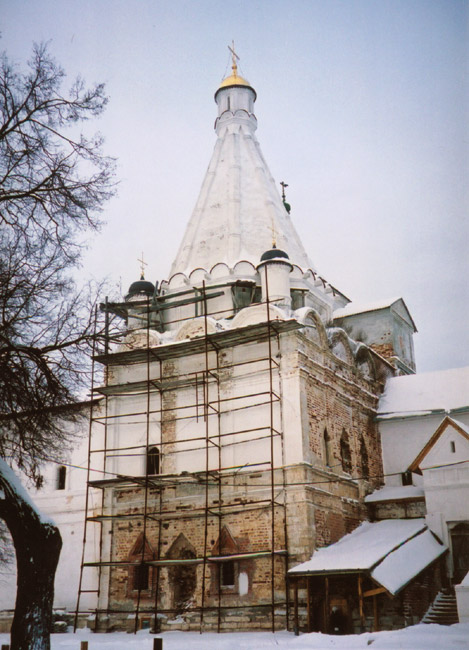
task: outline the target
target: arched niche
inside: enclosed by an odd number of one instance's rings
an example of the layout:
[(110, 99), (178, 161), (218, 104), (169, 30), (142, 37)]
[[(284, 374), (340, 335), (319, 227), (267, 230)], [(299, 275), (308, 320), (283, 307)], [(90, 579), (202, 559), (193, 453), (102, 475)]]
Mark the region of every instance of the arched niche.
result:
[(154, 571), (152, 567), (145, 562), (154, 560), (155, 556), (154, 550), (142, 531), (138, 536), (128, 555), (128, 562), (133, 565), (128, 568), (127, 595), (130, 597), (135, 597), (143, 594), (150, 595), (154, 586)]
[(309, 268), (303, 273), (303, 279), (309, 281), (313, 281), (315, 280), (317, 276), (316, 272)]
[(365, 379), (372, 380), (376, 380), (376, 368), (374, 359), (372, 354), (367, 346), (361, 343), (360, 342), (355, 353), (355, 362), (358, 369), (361, 374)]
[(202, 284), (206, 280), (211, 279), (205, 268), (200, 267), (195, 269), (191, 272), (189, 276), (189, 280), (191, 284)]
[(181, 341), (187, 339), (191, 339), (213, 333), (217, 331), (217, 321), (210, 317), (200, 317), (189, 320), (183, 323), (176, 335), (174, 341)]
[(245, 260), (241, 260), (234, 265), (233, 271), (234, 275), (239, 276), (243, 276), (252, 277), (256, 275), (256, 270), (254, 266), (251, 262)]
[(297, 265), (293, 264), (292, 266), (292, 270), (290, 274), (290, 278), (293, 279), (303, 279), (304, 274), (302, 268)]
[(189, 281), (186, 275), (182, 273), (176, 273), (170, 278), (168, 282), (168, 286), (170, 289), (174, 289), (178, 288), (185, 287), (189, 284)]
[[(223, 526), (219, 537), (213, 546), (211, 551), (213, 556), (220, 556), (226, 558), (221, 561), (211, 563), (211, 592), (216, 593), (219, 587), (221, 593), (239, 593), (239, 573), (240, 563), (234, 560), (229, 557), (240, 553), (240, 547), (227, 526)], [(245, 576), (247, 580), (247, 574)]]
[(243, 327), (254, 324), (265, 322), (268, 320), (285, 320), (286, 318), (285, 313), (274, 305), (268, 305), (269, 315), (267, 313), (267, 306), (263, 304), (259, 305), (254, 305), (241, 310), (234, 318), (232, 321), (231, 328)]
[[(194, 597), (197, 584), (196, 562), (193, 563), (181, 564), (170, 567), (168, 571), (169, 585), (171, 590), (172, 600), (172, 607), (178, 616), (184, 612), (190, 604)], [(195, 548), (188, 540), (183, 533), (180, 533), (169, 549), (166, 555), (167, 559), (180, 560), (195, 560), (197, 556)]]
[(322, 320), (318, 312), (314, 309), (310, 307), (304, 307), (297, 310), (294, 314), (295, 317), (299, 322), (305, 324), (304, 332), (308, 338), (322, 347), (328, 347), (328, 340), (326, 330)]
[(349, 364), (353, 365), (355, 360), (353, 355), (348, 336), (344, 330), (340, 328), (327, 328), (327, 334), (329, 341), (329, 345), (334, 355), (339, 359)]
[(223, 263), (217, 263), (212, 267), (210, 271), (210, 275), (212, 279), (222, 278), (230, 275), (230, 269), (227, 264)]

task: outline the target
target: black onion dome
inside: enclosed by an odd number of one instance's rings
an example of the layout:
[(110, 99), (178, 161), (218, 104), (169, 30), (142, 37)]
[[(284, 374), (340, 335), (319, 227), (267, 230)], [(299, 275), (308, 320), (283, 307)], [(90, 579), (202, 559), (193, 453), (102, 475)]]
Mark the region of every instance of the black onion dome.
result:
[(133, 282), (130, 286), (126, 297), (127, 299), (138, 294), (144, 293), (148, 296), (153, 296), (155, 289), (155, 287), (152, 282), (144, 280), (143, 278), (138, 281)]
[(261, 262), (277, 259), (281, 258), (289, 260), (289, 256), (284, 250), (278, 249), (274, 246), (273, 248), (263, 253), (260, 259)]

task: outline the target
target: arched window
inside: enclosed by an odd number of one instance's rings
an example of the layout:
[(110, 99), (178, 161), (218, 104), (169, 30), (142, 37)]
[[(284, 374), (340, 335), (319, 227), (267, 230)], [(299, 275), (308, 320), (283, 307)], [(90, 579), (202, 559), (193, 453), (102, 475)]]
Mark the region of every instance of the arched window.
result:
[(344, 472), (351, 473), (352, 469), (351, 451), (347, 432), (343, 429), (341, 438), (340, 443), (340, 448), (341, 460), (342, 468)]
[(195, 549), (183, 533), (180, 533), (176, 540), (172, 544), (166, 556), (169, 560), (185, 560), (190, 562), (181, 562), (169, 567), (168, 572), (169, 588), (172, 593), (172, 607), (178, 615), (183, 613), (194, 597), (197, 585), (197, 570), (196, 563), (191, 563), (190, 560), (195, 560), (197, 555)]
[[(231, 534), (228, 527), (224, 526), (221, 531), (219, 538), (212, 547), (212, 555), (216, 556), (220, 556), (224, 559), (212, 564), (212, 570), (211, 593), (217, 593), (221, 590), (224, 593), (239, 593), (240, 563), (232, 559), (228, 556), (236, 555), (240, 550), (238, 544), (235, 539)], [(244, 571), (244, 578), (246, 582), (243, 588), (246, 590), (242, 593), (248, 593), (249, 585), (247, 574)]]
[(360, 438), (360, 459), (362, 475), (362, 478), (368, 478), (369, 474), (369, 458), (367, 449), (365, 441), (362, 435)]
[(57, 468), (56, 483), (56, 489), (59, 490), (65, 490), (66, 484), (66, 475), (67, 469), (66, 467), (62, 465)]
[(331, 466), (331, 450), (330, 446), (331, 444), (331, 440), (327, 430), (327, 428), (324, 429), (323, 440), (323, 456), (324, 464), (329, 467)]
[(236, 569), (234, 561), (226, 561), (221, 563), (221, 570), (220, 581), (221, 587), (235, 587), (235, 577)]
[(127, 595), (130, 597), (136, 597), (139, 592), (141, 596), (147, 597), (150, 596), (154, 587), (154, 577), (152, 568), (146, 562), (153, 560), (155, 555), (153, 549), (147, 540), (141, 532), (127, 557), (130, 563), (127, 586)]
[(159, 450), (156, 446), (148, 447), (146, 461), (146, 475), (148, 476), (152, 475), (156, 475), (160, 473), (160, 454)]
[(149, 589), (149, 566), (145, 564), (141, 564), (135, 567), (134, 567), (132, 579), (133, 583), (131, 588), (135, 591), (143, 591)]

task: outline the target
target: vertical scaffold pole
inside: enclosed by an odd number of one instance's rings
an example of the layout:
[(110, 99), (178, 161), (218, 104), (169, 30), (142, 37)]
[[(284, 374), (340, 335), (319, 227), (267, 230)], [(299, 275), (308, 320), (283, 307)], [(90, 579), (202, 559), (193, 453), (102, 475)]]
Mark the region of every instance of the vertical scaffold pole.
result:
[[(163, 438), (162, 415), (163, 385), (162, 387), (163, 368), (162, 361), (159, 359), (159, 411), (160, 433), (160, 443), (159, 447), (160, 451), (160, 473), (162, 472), (163, 454)], [(158, 532), (157, 555), (157, 560), (161, 560), (162, 532), (163, 493), (164, 488), (161, 483), (158, 488), (158, 501), (159, 505), (158, 512)], [(156, 571), (155, 586), (155, 610), (154, 614), (155, 622), (155, 632), (159, 632), (158, 620), (159, 600), (158, 602), (160, 583), (160, 566), (157, 564), (155, 571)]]
[(270, 467), (271, 489), (271, 612), (272, 632), (275, 632), (275, 482), (275, 476), (274, 435), (274, 420), (273, 397), (273, 370), (272, 347), (272, 325), (270, 315), (270, 305), (268, 279), (268, 270), (266, 264), (265, 269), (266, 301), (268, 333), (269, 383), (269, 393), (270, 399), (269, 403), (270, 415)]
[(76, 632), (78, 621), (78, 616), (80, 609), (80, 603), (82, 590), (85, 555), (85, 550), (87, 539), (88, 513), (89, 506), (90, 478), (91, 446), (91, 439), (93, 416), (94, 377), (95, 371), (96, 332), (97, 322), (97, 307), (96, 305), (94, 316), (94, 325), (93, 330), (94, 332), (92, 346), (91, 377), (91, 391), (89, 415), (88, 447), (87, 476), (86, 483), (85, 506), (85, 514), (82, 551), (80, 573), (76, 607), (74, 621), (74, 632)]
[[(146, 559), (145, 555), (147, 543), (147, 523), (148, 501), (149, 483), (148, 462), (150, 423), (151, 393), (150, 390), (151, 366), (150, 337), (150, 303), (147, 307), (146, 340), (146, 418), (145, 423), (146, 429), (145, 434), (144, 469), (145, 473), (144, 490), (144, 499), (143, 528), (142, 533), (143, 537), (141, 554), (140, 567), (143, 568)], [(138, 632), (139, 622), (139, 614), (141, 598), (142, 584), (139, 578), (138, 583), (137, 601), (136, 605), (134, 627), (134, 633)], [(148, 571), (149, 586), (151, 586), (150, 577), (150, 571)]]
[(200, 633), (203, 633), (203, 622), (205, 602), (205, 585), (206, 579), (207, 557), (208, 521), (209, 495), (209, 400), (209, 363), (207, 310), (206, 289), (204, 280), (203, 287), (204, 325), (205, 376), (204, 379), (204, 400), (203, 409), (205, 425), (205, 498), (204, 521), (204, 536), (202, 580), (201, 608), (200, 615)]

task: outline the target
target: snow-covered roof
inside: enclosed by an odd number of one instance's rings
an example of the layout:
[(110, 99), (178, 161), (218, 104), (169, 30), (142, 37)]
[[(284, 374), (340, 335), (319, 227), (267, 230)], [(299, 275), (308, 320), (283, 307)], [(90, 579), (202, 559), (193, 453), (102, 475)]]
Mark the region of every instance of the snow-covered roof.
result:
[(392, 378), (387, 381), (385, 390), (379, 401), (378, 416), (381, 420), (387, 417), (402, 417), (429, 413), (437, 411), (444, 412), (469, 407), (469, 367), (464, 367), (440, 371), (403, 376)]
[(334, 311), (334, 318), (340, 318), (367, 312), (388, 308), (402, 298), (398, 297), (394, 297), (371, 302), (368, 303), (352, 302), (344, 307)]
[(366, 503), (372, 503), (388, 501), (395, 501), (400, 500), (420, 498), (424, 496), (424, 490), (416, 486), (411, 485), (407, 486), (385, 487), (375, 491), (371, 494), (367, 495), (364, 499)]
[(364, 522), (354, 531), (330, 546), (316, 550), (311, 559), (291, 569), (288, 574), (304, 575), (366, 571), (392, 594), (396, 593), (425, 568), (448, 549), (439, 542), (427, 528), (424, 519), (390, 519), (373, 523)]
[(422, 533), (411, 539), (385, 557), (371, 572), (371, 577), (385, 588), (392, 594), (396, 594), (401, 590), (415, 577), (438, 558), (447, 551), (447, 547), (438, 541), (431, 531), (427, 529)]
[(346, 535), (337, 542), (327, 547), (321, 548), (314, 552), (311, 559), (290, 570), (290, 573), (307, 573), (327, 571), (340, 571), (369, 570), (394, 549), (399, 546), (411, 537), (423, 531), (426, 526), (423, 518), (415, 519), (390, 519), (373, 523), (364, 522), (351, 533)]

